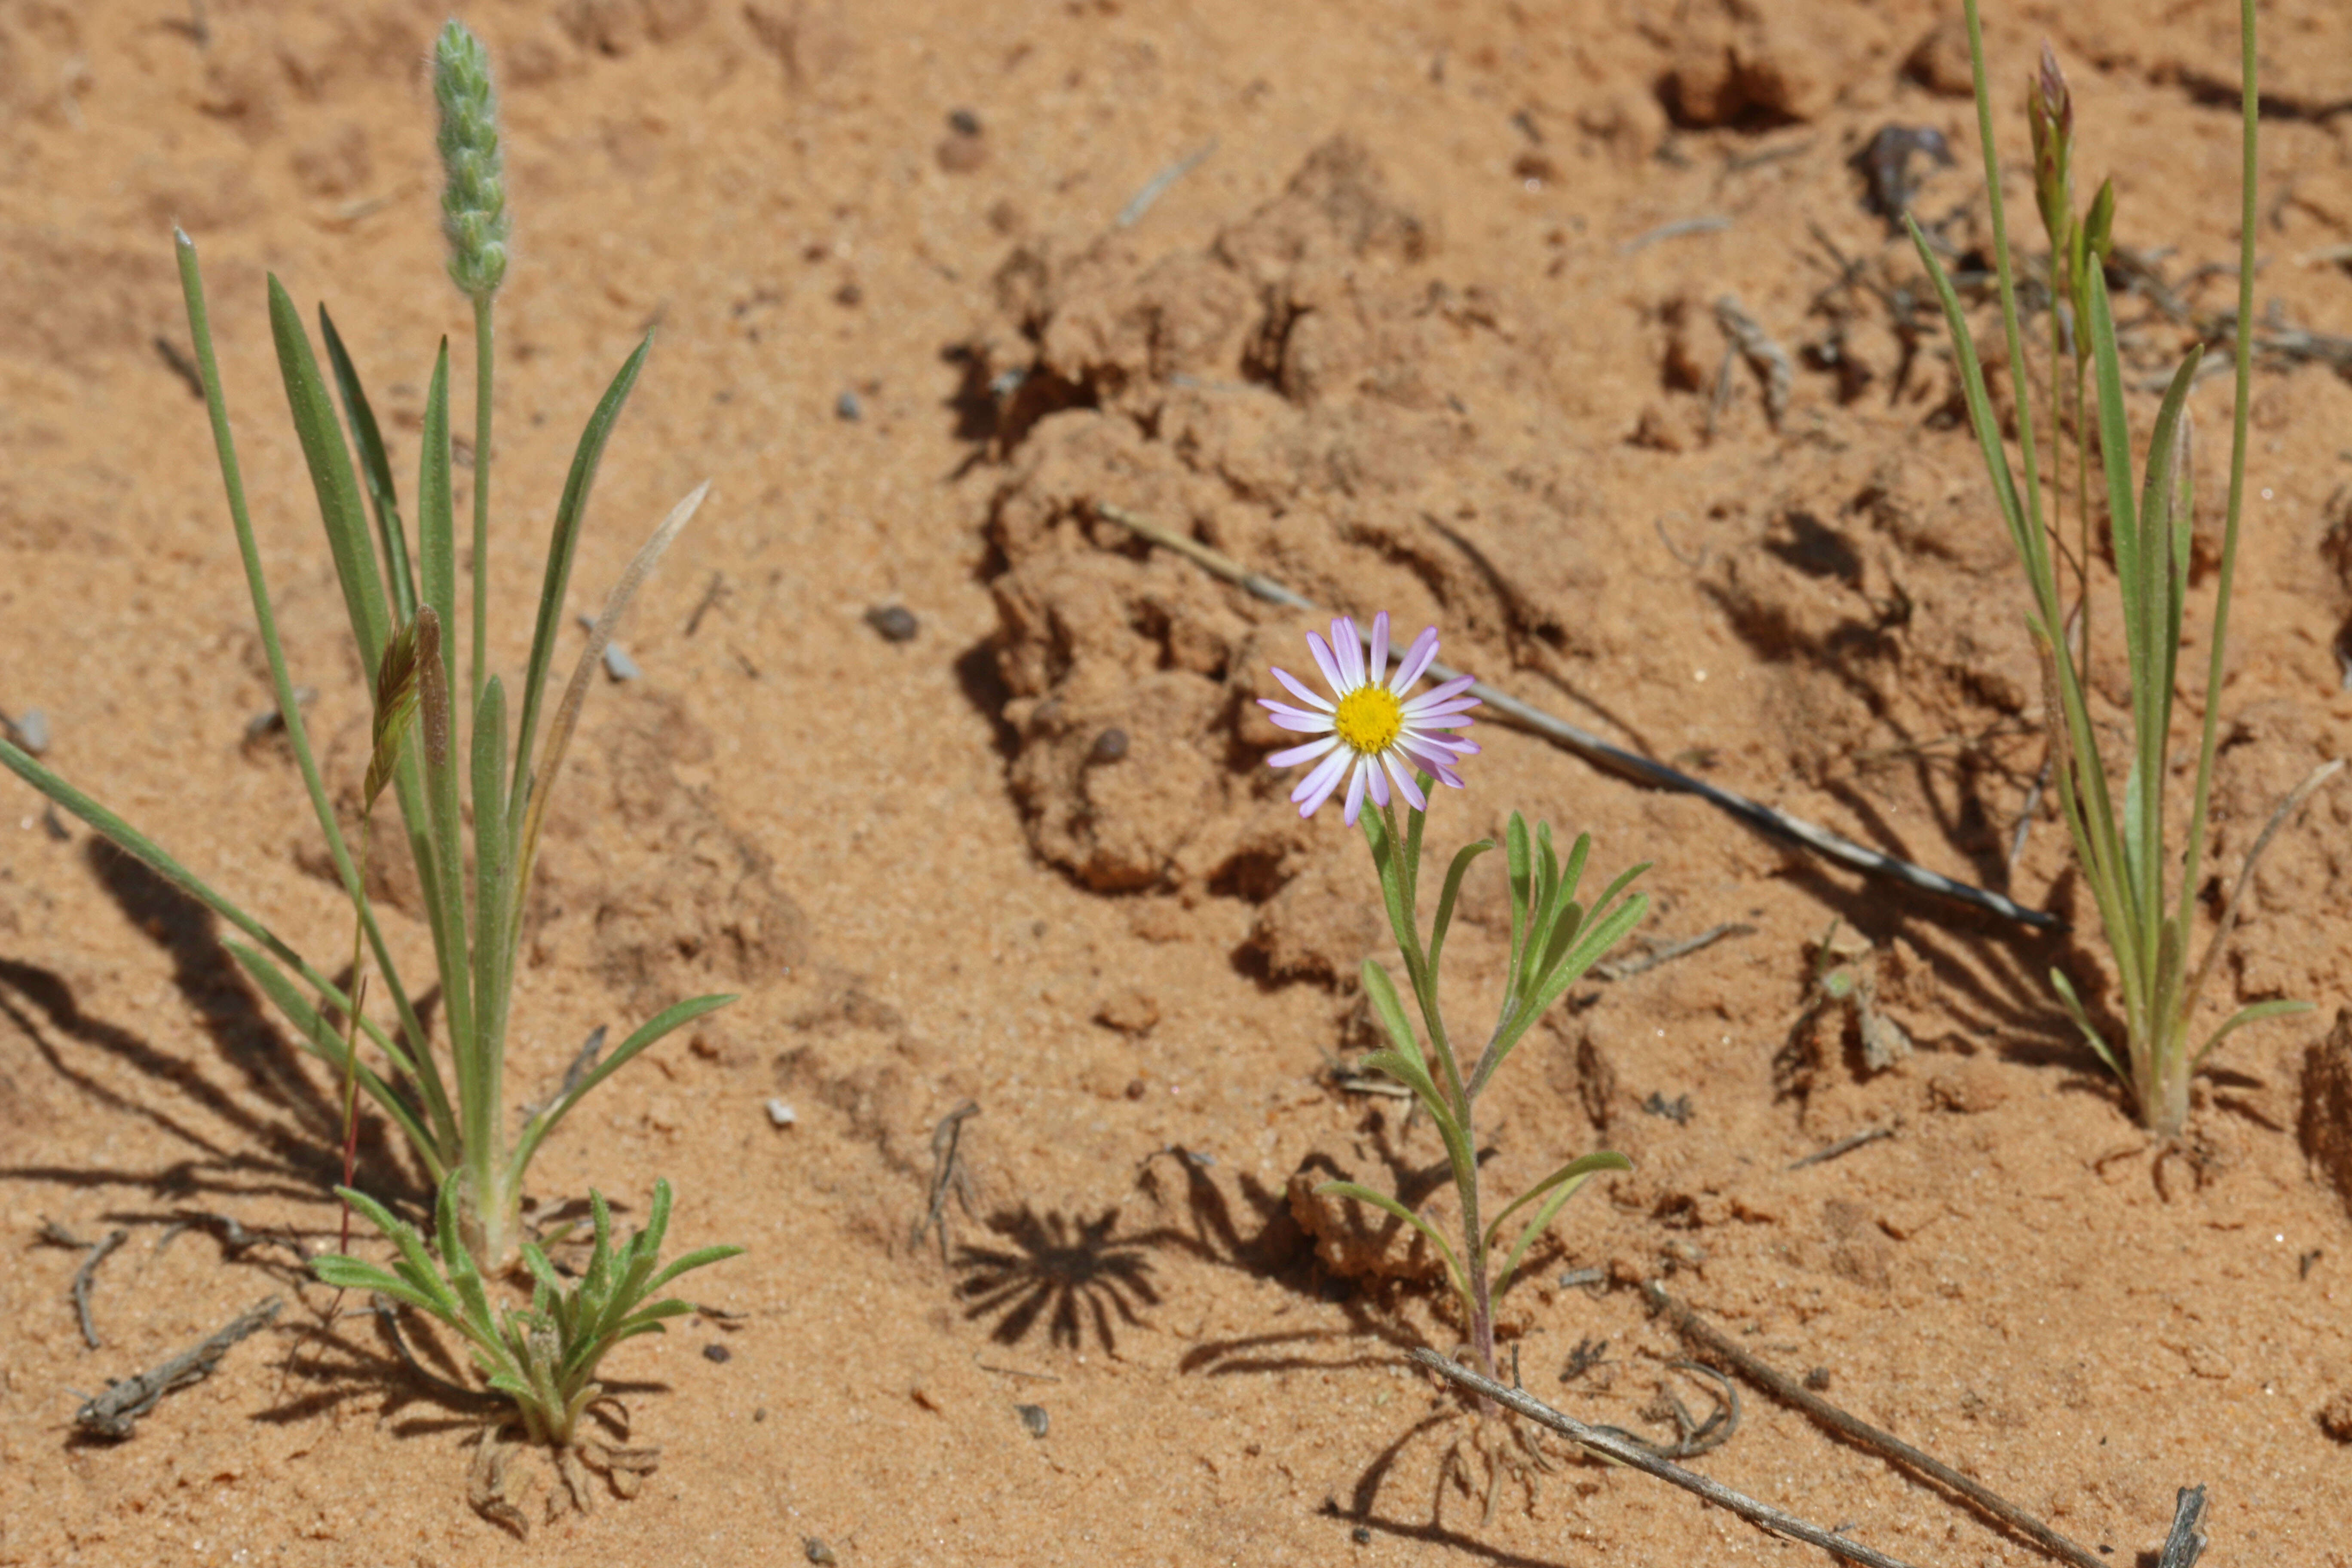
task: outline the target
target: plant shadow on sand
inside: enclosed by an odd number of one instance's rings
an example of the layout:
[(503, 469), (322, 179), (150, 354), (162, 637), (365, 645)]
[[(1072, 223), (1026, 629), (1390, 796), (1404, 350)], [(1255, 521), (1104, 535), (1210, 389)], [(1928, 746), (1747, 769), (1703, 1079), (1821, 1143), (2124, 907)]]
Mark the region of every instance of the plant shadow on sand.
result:
[[(1144, 1310), (1163, 1305), (1174, 1287), (1153, 1268), (1153, 1254), (1167, 1254), (1278, 1283), (1304, 1301), (1339, 1309), (1341, 1321), (1297, 1330), (1203, 1342), (1186, 1350), (1176, 1364), (1184, 1374), (1222, 1376), (1394, 1367), (1405, 1351), (1426, 1342), (1396, 1311), (1397, 1297), (1423, 1286), (1391, 1279), (1370, 1288), (1332, 1274), (1318, 1261), (1313, 1239), (1294, 1215), (1286, 1194), (1241, 1173), (1230, 1196), (1207, 1156), (1172, 1144), (1147, 1157), (1138, 1171), (1137, 1189), (1162, 1212), (1181, 1211), (1178, 1221), (1121, 1234), (1119, 1205), (1089, 1217), (1018, 1206), (999, 1210), (985, 1222), (995, 1241), (960, 1244), (954, 1250), (955, 1292), (968, 1320), (997, 1319), (990, 1337), (1001, 1344), (1016, 1344), (1045, 1323), (1052, 1344), (1077, 1350), (1092, 1336), (1108, 1354), (1118, 1354), (1118, 1327), (1142, 1327)], [(1473, 1533), (1447, 1528), (1435, 1503), (1425, 1520), (1381, 1517), (1376, 1508), (1402, 1456), (1414, 1443), (1456, 1423), (1456, 1412), (1447, 1408), (1415, 1419), (1369, 1461), (1345, 1503), (1327, 1501), (1323, 1515), (1349, 1528), (1452, 1548), (1487, 1562), (1535, 1568), (1550, 1561), (1500, 1551)], [(1415, 1167), (1393, 1148), (1376, 1112), (1374, 1143), (1401, 1193), (1415, 1202), (1449, 1179), (1449, 1166)], [(1327, 1156), (1315, 1155), (1301, 1167), (1319, 1176), (1345, 1175)], [(1364, 1241), (1378, 1241), (1379, 1230), (1367, 1226)], [(1170, 1192), (1171, 1165), (1181, 1187)], [(1441, 1489), (1451, 1474), (1441, 1466)]]
[[(127, 920), (170, 955), (173, 984), (236, 1083), (225, 1085), (201, 1063), (170, 1053), (121, 1026), (86, 1012), (65, 978), (35, 965), (0, 956), (0, 1015), (63, 1080), (97, 1105), (145, 1123), (187, 1152), (183, 1157), (151, 1168), (57, 1165), (0, 1167), (0, 1180), (56, 1183), (77, 1187), (131, 1186), (168, 1200), (201, 1194), (319, 1201), (341, 1176), (341, 1108), (307, 1072), (299, 1054), (267, 1015), (217, 935), (215, 917), (143, 865), (93, 837), (84, 851), (92, 872)], [(400, 1162), (387, 1154), (382, 1118), (362, 1111), (359, 1183), (404, 1206), (423, 1207), (429, 1196)], [(106, 1082), (106, 1061), (144, 1076), (166, 1092), (131, 1095)]]

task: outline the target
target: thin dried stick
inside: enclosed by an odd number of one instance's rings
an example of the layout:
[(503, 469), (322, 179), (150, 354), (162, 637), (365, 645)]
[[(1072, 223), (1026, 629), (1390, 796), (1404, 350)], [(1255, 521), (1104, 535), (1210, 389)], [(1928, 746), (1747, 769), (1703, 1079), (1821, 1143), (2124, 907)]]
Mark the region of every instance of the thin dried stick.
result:
[(132, 1378), (110, 1384), (105, 1392), (85, 1402), (75, 1416), (77, 1426), (91, 1435), (121, 1441), (132, 1436), (135, 1422), (170, 1394), (202, 1380), (209, 1374), (231, 1347), (271, 1322), (280, 1310), (281, 1299), (273, 1295), (236, 1319), (210, 1337)]
[(1643, 1285), (1643, 1294), (1687, 1342), (1707, 1354), (1719, 1358), (1752, 1383), (1852, 1441), (1929, 1476), (2076, 1568), (2108, 1568), (2101, 1559), (1989, 1489), (1920, 1450), (1842, 1410), (1745, 1352), (1653, 1280)]
[(73, 1276), (70, 1290), (81, 1333), (89, 1349), (95, 1351), (102, 1347), (95, 1328), (89, 1302), (89, 1293), (95, 1270), (103, 1260), (127, 1240), (128, 1231), (118, 1228), (96, 1243), (85, 1242), (54, 1220), (43, 1218), (39, 1238), (51, 1245), (78, 1249), (87, 1249), (89, 1255)]
[(1822, 1548), (1839, 1557), (1874, 1568), (1908, 1568), (1901, 1561), (1796, 1518), (1653, 1455), (1643, 1447), (1610, 1430), (1587, 1426), (1559, 1413), (1519, 1389), (1490, 1380), (1423, 1347), (1412, 1350), (1412, 1359), (1460, 1384), (1566, 1437), (1594, 1453), (1675, 1485), (1775, 1533)]
[[(2036, 929), (2055, 929), (2060, 923), (2054, 915), (2023, 907), (2004, 895), (1965, 884), (1861, 845), (1779, 810), (1619, 747), (1480, 680), (1466, 689), (1499, 714), (1603, 768), (1656, 788), (1696, 795), (1766, 836), (1798, 846), (1853, 870), (1895, 880)], [(1318, 610), (1315, 603), (1202, 543), (1165, 529), (1122, 507), (1098, 500), (1091, 503), (1094, 513), (1158, 545), (1171, 549), (1263, 601), (1293, 609)], [(1455, 679), (1462, 672), (1434, 661), (1428, 673), (1439, 681)]]
[(966, 1100), (946, 1114), (935, 1127), (930, 1142), (934, 1163), (926, 1214), (914, 1228), (909, 1244), (919, 1247), (926, 1234), (936, 1229), (942, 1264), (948, 1263), (949, 1228), (945, 1205), (951, 1191), (969, 1217), (975, 1209), (970, 1169), (960, 1154), (961, 1123), (981, 1111), (977, 1102)]
[(1872, 1142), (1895, 1136), (1895, 1130), (1892, 1126), (1879, 1125), (1865, 1128), (1838, 1140), (1789, 1164), (1785, 1169), (1791, 1172), (1837, 1158)]
[(1647, 952), (1620, 960), (1606, 961), (1595, 965), (1591, 973), (1598, 978), (1612, 982), (1629, 978), (1704, 949), (1728, 937), (1753, 934), (1757, 928), (1742, 922), (1726, 922), (1689, 938), (1653, 948)]

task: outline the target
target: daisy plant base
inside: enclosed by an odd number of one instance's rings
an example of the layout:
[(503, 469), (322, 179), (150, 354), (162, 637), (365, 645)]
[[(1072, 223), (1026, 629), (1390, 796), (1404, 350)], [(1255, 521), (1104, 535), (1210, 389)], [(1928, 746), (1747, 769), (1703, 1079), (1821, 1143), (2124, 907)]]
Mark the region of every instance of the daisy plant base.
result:
[[(663, 1037), (734, 998), (702, 995), (670, 1006), (514, 1126), (504, 1101), (504, 1057), (528, 889), (550, 799), (595, 668), (626, 604), (708, 491), (700, 487), (672, 510), (621, 577), (551, 710), (547, 700), (574, 560), (601, 458), (652, 347), (649, 339), (626, 358), (587, 420), (554, 514), (529, 661), (510, 710), (506, 682), (486, 670), (493, 299), (505, 274), (508, 233), (495, 100), (482, 45), (454, 21), (439, 37), (435, 58), (450, 274), (473, 306), (476, 388), (470, 614), (460, 619), (448, 346), (443, 342), (425, 396), (412, 533), (403, 517), (389, 455), (357, 370), (323, 308), (317, 316), (326, 367), (289, 293), (270, 277), (267, 301), (282, 386), (319, 509), (361, 663), (373, 681), (374, 726), (356, 856), (318, 764), (281, 641), (246, 496), (194, 241), (175, 233), (179, 270), (200, 380), (259, 637), (288, 741), (356, 926), (351, 979), (342, 984), (137, 828), (21, 750), (0, 740), (0, 763), (235, 927), (229, 952), (291, 1025), (298, 1042), (338, 1073), (350, 1106), (362, 1092), (403, 1132), (421, 1174), (438, 1190), (443, 1261), (495, 1277), (523, 1258), (520, 1209), (524, 1174), (541, 1142), (594, 1087)], [(417, 868), (446, 1053), (437, 1055), (364, 882), (368, 837), (379, 825), (404, 840)], [(363, 1004), (369, 980), (393, 1016), (379, 1021)], [(373, 807), (388, 793), (399, 825), (375, 824)], [(469, 658), (458, 659), (461, 628), (471, 626)]]
[(1262, 699), (1280, 727), (1324, 738), (1270, 756), (1274, 767), (1316, 763), (1291, 797), (1309, 817), (1345, 785), (1345, 819), (1363, 831), (1422, 1026), (1417, 1033), (1387, 967), (1368, 958), (1361, 981), (1391, 1044), (1365, 1062), (1404, 1084), (1437, 1129), (1446, 1150), (1463, 1216), (1461, 1237), (1452, 1241), (1395, 1197), (1349, 1181), (1328, 1182), (1317, 1191), (1369, 1204), (1416, 1228), (1440, 1257), (1459, 1302), (1475, 1367), (1496, 1376), (1494, 1303), (1570, 1196), (1595, 1173), (1633, 1168), (1623, 1154), (1601, 1151), (1572, 1159), (1506, 1203), (1487, 1220), (1474, 1127), (1476, 1100), (1534, 1023), (1646, 914), (1647, 896), (1627, 890), (1646, 866), (1621, 874), (1589, 907), (1577, 898), (1590, 853), (1590, 836), (1580, 836), (1563, 862), (1546, 823), (1530, 831), (1519, 813), (1511, 814), (1504, 838), (1512, 910), (1512, 950), (1496, 1019), (1479, 1054), (1465, 1064), (1452, 1039), (1439, 999), (1443, 948), (1466, 873), (1493, 840), (1466, 844), (1450, 860), (1425, 938), (1419, 910), (1423, 832), (1433, 786), (1465, 787), (1454, 764), (1479, 749), (1454, 732), (1472, 725), (1466, 675), (1414, 696), (1410, 690), (1437, 654), (1437, 629), (1424, 629), (1388, 676), (1389, 616), (1380, 614), (1364, 637), (1349, 618), (1333, 621), (1329, 641), (1310, 632), (1308, 648), (1333, 693), (1328, 699), (1279, 668), (1272, 672), (1304, 707)]

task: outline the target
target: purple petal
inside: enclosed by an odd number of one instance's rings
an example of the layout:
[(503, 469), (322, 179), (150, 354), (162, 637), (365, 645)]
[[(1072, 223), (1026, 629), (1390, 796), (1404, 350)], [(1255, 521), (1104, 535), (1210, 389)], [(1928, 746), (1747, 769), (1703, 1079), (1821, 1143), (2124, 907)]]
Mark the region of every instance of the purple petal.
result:
[(1367, 772), (1370, 764), (1368, 759), (1362, 762), (1350, 773), (1345, 806), (1344, 818), (1349, 826), (1354, 826), (1360, 814), (1367, 784)]
[(1332, 736), (1323, 740), (1310, 742), (1271, 754), (1265, 759), (1269, 766), (1276, 769), (1286, 768), (1324, 754), (1339, 744), (1338, 737)]
[(1335, 690), (1351, 690), (1362, 685), (1364, 679), (1363, 646), (1352, 618), (1343, 616), (1333, 620), (1331, 636), (1333, 651), (1348, 681), (1345, 687), (1335, 687)]
[(1413, 771), (1400, 762), (1395, 751), (1383, 754), (1381, 760), (1389, 774), (1394, 781), (1397, 790), (1413, 809), (1426, 812), (1427, 802), (1412, 774)]
[(1469, 712), (1482, 705), (1479, 699), (1464, 697), (1430, 708), (1410, 710), (1404, 715), (1408, 722), (1429, 721)]
[(1335, 711), (1335, 706), (1332, 701), (1316, 693), (1307, 685), (1278, 667), (1272, 667), (1272, 672), (1293, 695), (1310, 706), (1326, 712)]
[(1259, 703), (1270, 711), (1273, 721), (1277, 727), (1299, 732), (1316, 733), (1331, 731), (1336, 722), (1333, 714), (1297, 709), (1265, 699), (1258, 699)]
[(1390, 616), (1386, 611), (1376, 614), (1373, 624), (1368, 669), (1368, 684), (1379, 685), (1386, 669), (1389, 647)]
[(1462, 674), (1435, 687), (1402, 705), (1408, 715), (1426, 710), (1430, 706), (1458, 695), (1475, 683), (1475, 677)]
[(1424, 628), (1402, 658), (1397, 674), (1389, 687), (1392, 693), (1402, 695), (1419, 679), (1436, 654), (1439, 638), (1434, 626)]
[(1367, 776), (1370, 794), (1374, 804), (1385, 808), (1391, 804), (1388, 770), (1381, 766), (1378, 756), (1367, 756), (1362, 770)]
[(1339, 664), (1336, 660), (1332, 647), (1318, 634), (1310, 631), (1307, 636), (1310, 651), (1331, 689), (1336, 693), (1344, 693), (1350, 689), (1344, 680)]
[(1339, 749), (1323, 761), (1297, 787), (1290, 797), (1293, 803), (1301, 805), (1301, 817), (1311, 816), (1329, 796), (1344, 775), (1353, 752)]

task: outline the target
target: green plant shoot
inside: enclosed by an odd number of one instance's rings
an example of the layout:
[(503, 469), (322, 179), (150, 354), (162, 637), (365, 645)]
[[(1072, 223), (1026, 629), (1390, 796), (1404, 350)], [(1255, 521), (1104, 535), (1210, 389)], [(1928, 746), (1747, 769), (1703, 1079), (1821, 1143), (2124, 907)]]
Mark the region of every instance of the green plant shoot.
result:
[[(272, 276), (268, 306), (278, 366), (362, 663), (375, 682), (375, 724), (357, 858), (338, 822), (296, 699), (256, 542), (194, 242), (175, 232), (180, 278), (229, 510), (276, 700), (300, 776), (394, 1017), (388, 1027), (366, 1016), (351, 991), (331, 982), (289, 943), (121, 817), (16, 747), (0, 740), (0, 763), (228, 921), (239, 934), (228, 950), (293, 1026), (297, 1037), (400, 1127), (458, 1228), (455, 1240), (483, 1270), (500, 1272), (518, 1258), (523, 1175), (541, 1143), (589, 1091), (664, 1037), (734, 999), (705, 994), (667, 1008), (509, 1135), (503, 1097), (504, 1058), (527, 891), (548, 802), (595, 667), (633, 593), (700, 503), (708, 484), (688, 495), (656, 529), (613, 591), (551, 718), (542, 710), (576, 550), (603, 453), (652, 347), (649, 337), (622, 363), (581, 434), (552, 525), (527, 672), (513, 721), (502, 680), (486, 674), (491, 363), (490, 301), (504, 276), (508, 224), (487, 58), (473, 35), (453, 21), (439, 37), (436, 58), (451, 274), (475, 306), (477, 382), (470, 685), (458, 685), (457, 565), (447, 344), (442, 343), (425, 403), (413, 552), (380, 428), (352, 359), (323, 307), (318, 316), (343, 421), (294, 301)], [(363, 866), (376, 798), (390, 788), (421, 886), (446, 1020), (447, 1068), (436, 1056), (366, 891)], [(362, 1036), (386, 1070), (362, 1060)], [(413, 721), (423, 744), (404, 743)]]
[[(1421, 931), (1418, 888), (1428, 797), (1438, 782), (1463, 787), (1453, 763), (1478, 748), (1447, 732), (1468, 727), (1470, 677), (1454, 677), (1416, 698), (1406, 695), (1435, 657), (1436, 631), (1424, 630), (1387, 680), (1388, 616), (1382, 612), (1362, 641), (1351, 619), (1335, 620), (1329, 643), (1310, 632), (1309, 648), (1335, 694), (1328, 701), (1279, 668), (1274, 673), (1307, 708), (1261, 699), (1280, 728), (1327, 737), (1270, 756), (1276, 768), (1320, 759), (1291, 797), (1309, 816), (1345, 784), (1347, 818), (1364, 832), (1428, 1046), (1417, 1036), (1389, 972), (1376, 959), (1365, 961), (1361, 983), (1391, 1044), (1364, 1061), (1406, 1086), (1433, 1121), (1444, 1143), (1463, 1217), (1458, 1246), (1393, 1196), (1346, 1180), (1323, 1184), (1316, 1191), (1372, 1205), (1411, 1226), (1431, 1243), (1458, 1298), (1478, 1371), (1496, 1375), (1494, 1303), (1570, 1196), (1596, 1173), (1633, 1168), (1623, 1154), (1600, 1151), (1570, 1160), (1486, 1217), (1475, 1121), (1476, 1100), (1534, 1023), (1644, 916), (1648, 900), (1626, 891), (1646, 865), (1623, 872), (1588, 907), (1578, 897), (1591, 843), (1580, 835), (1564, 862), (1556, 854), (1548, 823), (1530, 833), (1519, 813), (1509, 816), (1505, 843), (1512, 910), (1512, 951), (1496, 1023), (1466, 1073), (1440, 1005), (1440, 962), (1465, 876), (1493, 841), (1479, 840), (1458, 850), (1447, 868), (1426, 940)], [(1506, 1228), (1529, 1208), (1515, 1233)]]
[(683, 1300), (647, 1300), (684, 1273), (740, 1254), (740, 1247), (714, 1246), (695, 1250), (661, 1268), (658, 1256), (670, 1215), (672, 1194), (667, 1181), (656, 1181), (647, 1225), (615, 1249), (610, 1214), (602, 1194), (591, 1192), (594, 1239), (589, 1263), (575, 1283), (566, 1284), (537, 1245), (525, 1241), (520, 1254), (534, 1283), (528, 1310), (493, 1306), (482, 1272), (467, 1248), (454, 1241), (460, 1230), (454, 1187), (445, 1185), (438, 1203), (438, 1262), (417, 1231), (363, 1194), (345, 1186), (338, 1194), (392, 1238), (400, 1255), (391, 1270), (347, 1255), (325, 1255), (311, 1262), (317, 1276), (336, 1288), (379, 1293), (434, 1316), (461, 1335), (490, 1386), (515, 1402), (530, 1439), (562, 1448), (573, 1445), (581, 1418), (602, 1393), (593, 1376), (604, 1353), (627, 1338), (666, 1331), (661, 1321), (695, 1310)]
[[(2016, 264), (2007, 232), (1977, 0), (1965, 0), (2008, 363), (2016, 368), (2020, 489), (1956, 289), (1915, 220), (1909, 232), (1940, 297), (1959, 365), (1965, 401), (2004, 522), (2030, 584), (2030, 628), (2042, 663), (2058, 802), (2117, 972), (2125, 1037), (2119, 1047), (2102, 1034), (2064, 974), (2053, 969), (2051, 982), (2092, 1049), (2130, 1089), (2142, 1123), (2162, 1137), (2178, 1133), (2187, 1115), (2189, 1081), (2198, 1063), (2234, 1029), (2261, 1019), (2307, 1010), (2309, 1003), (2273, 999), (2239, 1009), (2199, 1041), (2192, 1027), (2198, 1001), (2230, 936), (2239, 900), (2232, 897), (2200, 960), (2189, 960), (2196, 889), (2203, 875), (2230, 606), (2237, 557), (2247, 456), (2256, 210), (2257, 96), (2253, 0), (2241, 0), (2242, 99), (2241, 240), (2232, 451), (2199, 753), (2183, 847), (2168, 849), (2166, 785), (2192, 541), (2192, 439), (2188, 399), (2202, 353), (2194, 348), (2173, 377), (2158, 413), (2144, 469), (2136, 486), (2116, 330), (2103, 264), (2111, 251), (2116, 197), (2107, 184), (2079, 219), (2072, 210), (2073, 99), (2047, 49), (2029, 97), (2037, 201), (2053, 248), (2053, 297), (2070, 310), (2073, 332), (2053, 310), (2050, 426), (2053, 457), (2059, 445), (2060, 363), (2070, 337), (2074, 364), (2081, 595), (2079, 631), (2070, 639), (2053, 552), (2058, 486), (2046, 518), (2017, 299)], [(2118, 800), (2085, 685), (2090, 643), (2091, 490), (2083, 384), (2093, 384), (2097, 450), (2114, 553), (2131, 700), (2129, 751)], [(2326, 774), (2319, 773), (2288, 800), (2290, 809)]]

